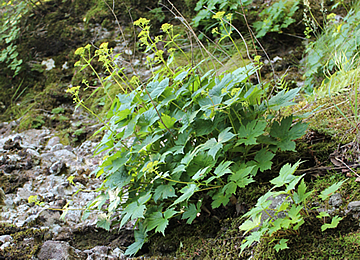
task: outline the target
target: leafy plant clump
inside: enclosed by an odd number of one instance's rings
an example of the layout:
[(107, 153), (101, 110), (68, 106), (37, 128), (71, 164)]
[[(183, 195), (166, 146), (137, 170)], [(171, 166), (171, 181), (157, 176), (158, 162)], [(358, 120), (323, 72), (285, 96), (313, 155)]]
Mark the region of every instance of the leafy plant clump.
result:
[[(310, 38), (312, 32), (315, 36), (316, 40), (309, 43), (306, 48), (305, 67), (305, 85), (308, 86), (305, 90), (309, 94), (315, 94), (319, 97), (323, 97), (327, 95), (345, 91), (346, 87), (352, 84), (351, 79), (353, 78), (353, 74), (357, 75), (357, 64), (359, 60), (358, 56), (360, 31), (359, 27), (360, 23), (360, 6), (358, 2), (354, 2), (344, 18), (334, 13), (327, 14), (323, 28), (318, 22), (312, 14), (310, 5), (308, 4), (305, 10), (304, 17), (307, 27), (306, 35)], [(323, 83), (317, 89), (315, 87), (319, 81)], [(321, 34), (315, 33), (321, 28)], [(310, 12), (310, 17), (305, 15)], [(334, 80), (329, 83), (330, 79)]]
[(265, 36), (269, 32), (282, 32), (282, 30), (287, 28), (293, 23), (297, 21), (293, 17), (295, 13), (299, 8), (300, 0), (290, 1), (281, 0), (277, 1), (267, 8), (266, 8), (260, 13), (260, 17), (259, 21), (256, 21), (253, 25), (257, 33), (255, 36), (259, 38)]
[[(295, 176), (294, 173), (301, 162), (298, 162), (292, 166), (289, 164), (284, 165), (281, 169), (278, 177), (271, 180), (270, 183), (274, 185), (268, 192), (259, 198), (257, 204), (242, 217), (248, 219), (238, 228), (247, 232), (252, 231), (250, 235), (246, 237), (245, 241), (241, 246), (241, 252), (255, 242), (259, 242), (262, 237), (274, 235), (276, 232), (281, 230), (286, 234), (293, 232), (298, 233), (300, 226), (304, 224), (304, 217), (309, 217), (311, 211), (308, 207), (307, 200), (314, 190), (307, 192), (307, 187), (302, 176)], [(335, 215), (331, 220), (331, 223), (327, 223), (326, 219), (330, 218), (330, 214), (322, 210), (317, 217), (324, 223), (321, 227), (321, 231), (331, 228), (336, 228), (338, 224), (343, 218)], [(321, 192), (318, 197), (322, 200), (325, 200), (335, 193), (346, 180), (334, 184)], [(277, 251), (289, 248), (287, 244), (288, 240), (284, 238), (279, 239), (274, 236), (273, 241), (278, 241), (273, 248)], [(271, 207), (275, 198), (280, 198), (280, 203), (275, 207)], [(279, 188), (284, 190), (274, 191)]]
[[(129, 79), (116, 64), (111, 50), (103, 43), (91, 58), (90, 45), (75, 51), (82, 59), (74, 65), (92, 68), (91, 61), (96, 58), (103, 63), (108, 76), (101, 77), (96, 73), (105, 91), (107, 81), (115, 82), (122, 86), (123, 92), (117, 95), (107, 115), (107, 122), (101, 130), (104, 134), (96, 153), (107, 153), (96, 172), (96, 177), (104, 177), (104, 183), (100, 189), (102, 193), (89, 205), (84, 217), (92, 208), (104, 211), (99, 217), (98, 226), (109, 230), (112, 224), (120, 223), (120, 228), (129, 222), (135, 223), (135, 242), (127, 249), (126, 254), (133, 255), (141, 248), (152, 231), (164, 233), (171, 218), (184, 219), (189, 225), (200, 214), (202, 205), (209, 196), (212, 208), (226, 206), (237, 190), (245, 187), (254, 180), (255, 175), (271, 168), (273, 158), (278, 150), (287, 151), (295, 151), (295, 140), (304, 134), (307, 126), (300, 122), (293, 124), (293, 116), (284, 117), (274, 116), (281, 108), (292, 105), (299, 89), (283, 90), (272, 97), (268, 97), (269, 85), (251, 83), (251, 78), (260, 68), (261, 64), (255, 61), (247, 66), (219, 76), (213, 71), (209, 71), (204, 75), (199, 74), (197, 67), (186, 66), (178, 68), (174, 55), (176, 49), (187, 56), (175, 41), (179, 35), (174, 35), (172, 24), (163, 24), (162, 29), (167, 35), (168, 39), (164, 44), (168, 48), (169, 58), (165, 60), (162, 50), (157, 49), (157, 42), (164, 41), (161, 36), (150, 37), (149, 20), (141, 18), (134, 23), (142, 29), (139, 35), (140, 42), (147, 47), (146, 51), (155, 53), (148, 57), (148, 63), (153, 69), (153, 77), (143, 85), (137, 77)], [(80, 87), (74, 87), (68, 90), (74, 94), (74, 99), (79, 105), (84, 106), (79, 94)], [(222, 19), (217, 14), (216, 19)]]
[(5, 63), (7, 68), (11, 70), (13, 75), (11, 76), (16, 76), (20, 71), (23, 60), (19, 58), (19, 54), (17, 50), (17, 41), (20, 35), (20, 26), (19, 24), (22, 16), (26, 14), (29, 10), (26, 1), (3, 1), (0, 6), (2, 10), (0, 17), (1, 24), (0, 27), (0, 47), (2, 50), (0, 53), (0, 62)]

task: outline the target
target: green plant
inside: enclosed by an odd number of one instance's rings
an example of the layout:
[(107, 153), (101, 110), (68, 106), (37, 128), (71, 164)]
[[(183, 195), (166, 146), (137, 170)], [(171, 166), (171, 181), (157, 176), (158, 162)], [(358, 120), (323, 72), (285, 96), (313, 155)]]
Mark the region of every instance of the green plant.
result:
[[(358, 74), (360, 70), (358, 67), (359, 61), (357, 57), (353, 57), (351, 61), (348, 60), (345, 54), (341, 55), (335, 55), (335, 62), (337, 71), (333, 74), (328, 72), (326, 76), (326, 80), (324, 80), (319, 88), (315, 89), (314, 93), (318, 96), (324, 95), (325, 90), (332, 101), (335, 107), (342, 116), (347, 120), (349, 124), (353, 127), (354, 131), (358, 133), (360, 129), (359, 126), (360, 120), (358, 112), (358, 88), (360, 79)], [(340, 93), (346, 97), (346, 103), (350, 104), (349, 109), (342, 109), (337, 103), (334, 98), (334, 95)], [(350, 111), (351, 116), (346, 110)]]
[(33, 119), (32, 120), (31, 127), (36, 129), (39, 128), (45, 124), (44, 117), (39, 115), (40, 116), (37, 116)]
[[(241, 246), (241, 252), (246, 248), (250, 246), (255, 242), (259, 242), (263, 236), (275, 236), (274, 241), (280, 241), (274, 247), (276, 251), (282, 250), (288, 248), (287, 243), (288, 239), (277, 239), (275, 233), (281, 230), (286, 233), (293, 232), (297, 233), (300, 227), (304, 222), (304, 217), (309, 215), (307, 199), (313, 191), (307, 192), (307, 186), (302, 178), (306, 174), (299, 176), (293, 175), (301, 162), (298, 162), (292, 166), (289, 164), (284, 165), (280, 171), (279, 176), (270, 181), (274, 186), (265, 194), (259, 198), (257, 204), (242, 217), (247, 219), (239, 228), (246, 233), (256, 228), (258, 229), (246, 237), (244, 242)], [(325, 212), (321, 212), (317, 217), (323, 220), (323, 224), (320, 230), (324, 231), (329, 228), (336, 228), (342, 217), (336, 216), (332, 218), (331, 223), (326, 223), (326, 218), (331, 216)], [(320, 193), (319, 198), (324, 201), (335, 192), (336, 192), (345, 181), (341, 181), (332, 185)], [(276, 207), (269, 207), (272, 203), (271, 198), (275, 198), (281, 195), (285, 197)], [(284, 190), (278, 191), (273, 191), (282, 188), (283, 186)]]
[(51, 113), (55, 115), (59, 114), (64, 113), (65, 110), (63, 109), (65, 108), (59, 107), (52, 109)]
[(79, 137), (81, 135), (84, 133), (85, 133), (85, 129), (83, 128), (82, 128), (75, 130), (73, 133), (74, 135)]
[(250, 5), (252, 2), (252, 0), (240, 0), (242, 1), (230, 0), (225, 1), (219, 0), (199, 0), (196, 5), (194, 10), (199, 12), (197, 14), (192, 21), (194, 27), (204, 26), (205, 33), (218, 25), (218, 20), (213, 18), (214, 12), (219, 11), (223, 11), (227, 13), (232, 12), (238, 10), (242, 7)]
[[(219, 76), (211, 70), (204, 75), (199, 74), (196, 66), (177, 67), (174, 52), (179, 51), (188, 59), (187, 55), (177, 44), (172, 25), (164, 24), (161, 29), (168, 35), (165, 44), (169, 53), (169, 59), (164, 59), (163, 50), (158, 50), (155, 43), (165, 40), (160, 36), (151, 39), (149, 21), (141, 17), (135, 24), (140, 27), (139, 40), (146, 48), (146, 53), (151, 51), (155, 54), (147, 59), (150, 68), (162, 64), (161, 68), (154, 71), (151, 79), (143, 85), (136, 76), (129, 80), (114, 64), (112, 54), (104, 42), (92, 58), (90, 47), (80, 48), (76, 51), (85, 63), (76, 65), (93, 69), (91, 62), (95, 57), (103, 64), (108, 76), (104, 78), (99, 77), (99, 82), (104, 86), (109, 81), (125, 84), (126, 88), (117, 95), (107, 116), (108, 123), (99, 131), (106, 131), (97, 149), (97, 153), (106, 153), (102, 163), (94, 173), (104, 178), (104, 183), (100, 189), (101, 193), (87, 208), (103, 210), (99, 217), (98, 226), (107, 229), (119, 218), (120, 228), (130, 221), (136, 221), (135, 242), (127, 249), (126, 254), (133, 255), (144, 245), (151, 231), (164, 233), (171, 218), (184, 219), (189, 225), (201, 212), (201, 206), (207, 195), (212, 199), (212, 209), (227, 205), (232, 195), (253, 181), (258, 171), (262, 172), (271, 168), (271, 161), (277, 151), (295, 151), (295, 139), (301, 137), (306, 129), (306, 125), (299, 122), (293, 125), (293, 116), (282, 118), (271, 115), (283, 108), (290, 105), (300, 89), (283, 90), (271, 97), (267, 97), (270, 85), (252, 84), (249, 78), (261, 68), (256, 62)], [(79, 105), (84, 105), (78, 94), (79, 86), (70, 89)], [(217, 19), (222, 19), (223, 13), (218, 15)]]
[(16, 42), (20, 34), (20, 29), (19, 25), (22, 16), (26, 14), (29, 10), (26, 1), (3, 1), (1, 5), (2, 11), (0, 18), (1, 23), (0, 28), (0, 48), (2, 49), (0, 53), (0, 62), (5, 63), (7, 67), (13, 71), (13, 76), (15, 76), (19, 73), (21, 69), (22, 59), (19, 59), (19, 54), (17, 51), (17, 46)]
[(253, 24), (254, 27), (257, 34), (255, 36), (259, 38), (265, 36), (269, 32), (277, 32), (281, 33), (283, 29), (288, 28), (289, 24), (290, 25), (296, 21), (293, 17), (296, 11), (298, 10), (300, 2), (299, 0), (288, 1), (284, 0), (280, 0), (275, 2), (270, 6), (262, 11), (259, 16), (260, 19)]
[[(313, 94), (313, 92), (320, 97), (327, 95), (328, 89), (329, 88), (320, 86), (319, 90), (316, 89), (317, 81), (325, 79), (326, 84), (331, 75), (337, 72), (339, 68), (346, 68), (346, 70), (350, 70), (350, 64), (357, 64), (358, 58), (358, 52), (360, 32), (359, 26), (360, 22), (360, 6), (358, 2), (356, 2), (343, 19), (339, 19), (335, 13), (331, 13), (326, 16), (326, 20), (321, 34), (317, 34), (318, 22), (313, 18), (314, 22), (311, 22), (309, 17), (307, 23), (309, 33), (312, 32), (316, 35), (316, 40), (308, 44), (306, 48), (305, 67), (305, 72), (304, 76), (305, 80), (305, 85), (308, 86), (305, 90), (308, 94)], [(340, 87), (334, 88), (335, 89), (330, 91), (334, 93), (341, 88)], [(344, 64), (339, 67), (339, 62), (341, 59)], [(308, 5), (308, 9), (311, 13), (310, 5)], [(345, 87), (342, 83), (341, 86)], [(335, 87), (336, 85), (331, 86)]]

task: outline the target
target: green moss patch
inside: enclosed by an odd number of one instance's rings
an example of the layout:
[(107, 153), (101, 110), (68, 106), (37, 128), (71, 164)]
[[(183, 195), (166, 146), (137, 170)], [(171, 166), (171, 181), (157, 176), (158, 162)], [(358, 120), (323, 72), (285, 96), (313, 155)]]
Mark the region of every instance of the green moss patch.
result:
[(42, 230), (34, 228), (19, 228), (15, 226), (8, 224), (4, 224), (0, 223), (0, 235), (11, 235), (13, 240), (10, 246), (4, 248), (4, 250), (0, 251), (0, 259), (31, 259), (37, 252), (41, 246), (43, 242), (44, 233), (46, 232), (46, 228)]

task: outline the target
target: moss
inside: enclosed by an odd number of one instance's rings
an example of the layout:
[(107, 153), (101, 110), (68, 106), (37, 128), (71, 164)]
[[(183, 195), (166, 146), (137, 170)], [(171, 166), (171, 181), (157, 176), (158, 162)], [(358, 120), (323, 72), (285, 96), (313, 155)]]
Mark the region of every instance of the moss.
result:
[[(12, 193), (16, 192), (18, 188), (23, 186), (28, 180), (29, 178), (25, 175), (24, 174), (19, 172), (20, 171), (12, 171), (11, 174), (4, 174), (1, 170), (0, 175), (0, 187), (2, 188), (5, 193), (5, 194)], [(16, 166), (12, 166), (15, 168), (16, 168)], [(10, 164), (9, 167), (12, 167)]]
[[(288, 235), (279, 233), (270, 238), (264, 238), (259, 245), (257, 245), (254, 251), (254, 259), (357, 259), (360, 255), (360, 249), (359, 234), (356, 230), (358, 221), (349, 216), (340, 222), (338, 228), (328, 230), (325, 232), (321, 232), (320, 226), (323, 224), (314, 216), (310, 216), (306, 221), (304, 225), (300, 228), (299, 232)], [(289, 239), (288, 243), (289, 249), (283, 250), (277, 252), (273, 247), (280, 238), (284, 238)]]
[(87, 227), (79, 229), (73, 232), (73, 236), (69, 242), (71, 246), (81, 250), (90, 249), (96, 246), (102, 246), (106, 245), (112, 247), (113, 249), (117, 247), (124, 249), (131, 244), (134, 240), (133, 231), (131, 230), (121, 230), (115, 229), (110, 232), (100, 228), (96, 228), (88, 226)]
[(43, 230), (32, 228), (20, 228), (13, 225), (5, 224), (0, 224), (0, 235), (11, 235), (13, 239), (11, 246), (5, 248), (4, 250), (0, 251), (0, 258), (5, 259), (31, 259), (37, 252), (41, 246), (43, 242), (43, 237), (47, 229), (41, 229)]

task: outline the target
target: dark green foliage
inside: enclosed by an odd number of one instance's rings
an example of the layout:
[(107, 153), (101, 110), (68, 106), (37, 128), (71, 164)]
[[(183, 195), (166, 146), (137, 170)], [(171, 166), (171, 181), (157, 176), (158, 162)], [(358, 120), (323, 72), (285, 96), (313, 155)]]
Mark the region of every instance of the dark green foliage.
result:
[(271, 168), (271, 160), (277, 150), (294, 150), (295, 145), (293, 140), (300, 137), (306, 131), (306, 125), (299, 123), (291, 127), (292, 117), (283, 118), (279, 121), (267, 120), (265, 114), (291, 104), (299, 89), (281, 93), (265, 102), (267, 90), (261, 86), (249, 83), (248, 78), (258, 69), (253, 65), (249, 65), (218, 77), (211, 74), (204, 77), (198, 75), (195, 68), (179, 68), (172, 74), (159, 73), (145, 86), (139, 86), (131, 92), (118, 94), (108, 115), (109, 122), (105, 128), (105, 135), (98, 147), (98, 152), (107, 151), (107, 155), (97, 171), (97, 176), (103, 175), (106, 180), (103, 187), (103, 193), (91, 205), (100, 209), (108, 199), (107, 209), (98, 224), (108, 229), (114, 214), (121, 205), (121, 227), (131, 220), (136, 221), (142, 228), (135, 233), (136, 242), (128, 249), (127, 254), (133, 254), (146, 242), (147, 232), (152, 230), (163, 233), (171, 218), (181, 215), (189, 224), (194, 220), (200, 209), (203, 198), (207, 193), (213, 200), (212, 207), (216, 208), (229, 202), (230, 197), (239, 189), (251, 183), (258, 170), (262, 171)]

